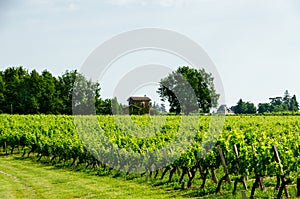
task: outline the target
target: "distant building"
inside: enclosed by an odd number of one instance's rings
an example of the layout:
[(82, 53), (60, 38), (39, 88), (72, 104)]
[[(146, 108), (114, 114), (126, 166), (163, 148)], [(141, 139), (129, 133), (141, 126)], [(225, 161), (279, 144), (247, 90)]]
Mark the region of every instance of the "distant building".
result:
[(226, 106), (228, 105), (222, 105), (218, 108), (217, 113), (222, 114), (234, 114), (234, 113), (231, 109)]
[(128, 101), (129, 105), (129, 114), (132, 115), (132, 114), (136, 115), (140, 115), (149, 114), (150, 110), (150, 103), (151, 99), (145, 95), (144, 97), (137, 96), (133, 96), (129, 97), (127, 101)]

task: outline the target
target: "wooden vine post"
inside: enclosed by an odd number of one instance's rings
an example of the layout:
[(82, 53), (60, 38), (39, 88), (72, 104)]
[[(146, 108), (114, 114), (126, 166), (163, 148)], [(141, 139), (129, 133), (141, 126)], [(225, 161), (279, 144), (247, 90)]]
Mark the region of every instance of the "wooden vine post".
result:
[(7, 150), (7, 145), (5, 140), (3, 146), (3, 150), (7, 156), (8, 153)]
[(212, 180), (215, 182), (213, 183), (218, 183), (218, 179), (215, 172), (214, 167), (210, 167), (212, 178)]
[[(282, 195), (283, 189), (285, 192), (285, 194), (288, 199), (290, 196), (287, 188), (286, 185), (291, 182), (291, 179), (285, 180), (284, 176), (284, 172), (282, 166), (280, 172), (281, 172), (281, 176), (280, 176), (282, 181), (277, 197), (277, 199), (280, 199)], [(279, 155), (276, 145), (274, 145), (272, 146), (274, 153), (276, 162), (279, 164), (281, 164), (280, 156)]]
[(231, 183), (230, 180), (228, 171), (225, 159), (221, 148), (219, 144), (217, 147), (221, 160), (221, 162), (223, 166), (225, 175), (222, 177), (218, 183), (218, 185), (216, 189), (216, 193), (219, 193), (221, 188), (222, 181), (225, 180), (230, 184)]
[(185, 181), (183, 179), (181, 182), (181, 190), (184, 190), (185, 188)]
[(242, 190), (242, 199), (246, 199), (247, 198), (246, 195), (246, 191), (244, 190)]
[(300, 178), (297, 178), (297, 197), (299, 197), (300, 199)]
[[(239, 182), (243, 184), (245, 190), (247, 190), (247, 187), (246, 182), (244, 176), (239, 177), (241, 178), (235, 179), (234, 186), (233, 194), (235, 194), (237, 185), (238, 181)], [(236, 144), (234, 144), (233, 148), (237, 161), (237, 166), (236, 164), (237, 168), (236, 174), (238, 177), (239, 173), (238, 171), (240, 166), (239, 159), (239, 154)]]

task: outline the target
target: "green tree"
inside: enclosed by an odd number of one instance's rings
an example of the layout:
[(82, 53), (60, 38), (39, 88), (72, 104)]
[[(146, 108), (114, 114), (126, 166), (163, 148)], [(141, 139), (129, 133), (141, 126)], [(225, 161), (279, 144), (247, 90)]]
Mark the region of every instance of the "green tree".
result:
[(163, 101), (168, 100), (170, 107), (170, 112), (174, 112), (178, 114), (182, 112), (188, 114), (195, 111), (199, 112), (208, 113), (212, 107), (216, 107), (219, 96), (215, 91), (214, 86), (212, 74), (206, 73), (204, 69), (198, 70), (187, 66), (183, 66), (178, 68), (178, 69), (170, 74), (165, 78), (160, 81), (160, 86), (157, 92)]
[(73, 84), (73, 87), (71, 88), (72, 92), (72, 96), (71, 100), (72, 104), (72, 113), (74, 114), (87, 115), (92, 114), (96, 114), (97, 109), (95, 105), (100, 103), (100, 84), (97, 82), (93, 82), (92, 80), (88, 80), (81, 74), (76, 72), (75, 77), (76, 75), (76, 80)]
[(23, 79), (22, 83), (18, 86), (18, 96), (16, 101), (17, 101), (18, 106), (15, 107), (15, 112), (21, 114), (31, 114), (36, 109), (35, 105), (37, 105), (36, 101), (34, 101), (33, 95), (32, 95), (30, 87), (30, 77), (27, 73), (23, 78)]
[(281, 112), (288, 111), (288, 105), (284, 104), (282, 98), (283, 97), (275, 97), (273, 98), (269, 98), (271, 102), (270, 103), (270, 112)]
[(237, 104), (236, 106), (232, 107), (232, 111), (233, 110), (235, 114), (244, 114), (246, 112), (247, 108), (246, 103), (241, 99), (240, 99)]
[(118, 102), (117, 97), (114, 97), (111, 101), (111, 105), (112, 113), (115, 115), (120, 115), (121, 113), (120, 107)]
[(2, 74), (0, 71), (0, 113), (3, 113), (4, 112), (3, 107), (5, 103), (5, 83), (2, 78)]
[(290, 95), (287, 89), (284, 94), (284, 96), (282, 100), (283, 104), (285, 104), (287, 109), (288, 109), (291, 99)]
[(0, 70), (0, 113), (6, 113), (29, 114), (36, 114), (40, 113), (49, 114), (72, 114), (72, 98), (74, 86), (76, 78), (79, 80), (76, 85), (80, 92), (75, 93), (77, 102), (75, 103), (76, 107), (84, 108), (94, 106), (99, 106), (100, 102), (100, 84), (89, 81), (82, 75), (74, 71), (68, 71), (60, 77), (58, 79), (49, 72), (45, 70), (41, 75), (35, 70), (34, 70), (29, 74), (27, 70), (22, 67), (11, 67), (2, 72)]
[(30, 74), (26, 79), (23, 85), (23, 90), (25, 101), (24, 99), (24, 104), (26, 108), (24, 109), (24, 113), (27, 114), (36, 114), (40, 113), (40, 98), (42, 93), (40, 85), (41, 83), (41, 78), (39, 74), (36, 70), (33, 70)]
[(92, 112), (97, 112), (97, 107), (101, 106), (100, 95), (100, 84), (97, 82), (92, 82), (91, 80), (87, 80), (83, 75), (74, 70), (75, 71), (66, 71), (62, 76), (58, 77), (57, 86), (57, 90), (59, 97), (59, 101), (57, 104), (60, 113), (65, 114), (72, 114), (72, 104), (76, 110), (77, 114), (95, 114), (91, 112), (94, 106), (95, 110)]
[(234, 113), (239, 114), (255, 114), (257, 110), (254, 104), (249, 102), (245, 102), (241, 99), (240, 99), (237, 104), (236, 106), (232, 107), (232, 111), (233, 109)]
[(102, 100), (102, 98), (96, 107), (96, 113), (102, 115), (112, 115), (112, 101), (113, 100), (109, 99)]
[(289, 108), (290, 111), (297, 112), (299, 111), (299, 103), (298, 103), (295, 95), (294, 94), (290, 101)]
[(254, 104), (249, 102), (246, 102), (246, 108), (247, 106), (246, 113), (249, 114), (254, 114), (258, 111), (257, 110)]
[(36, 97), (38, 97), (40, 106), (40, 112), (44, 113), (45, 114), (57, 114), (61, 113), (61, 107), (63, 107), (63, 101), (61, 98), (60, 100), (59, 91), (57, 88), (58, 81), (49, 71), (45, 70), (41, 73), (40, 80), (40, 85), (39, 83), (40, 90), (40, 94)]
[(211, 73), (207, 73), (204, 69), (200, 69), (199, 71), (203, 77), (204, 78), (204, 82), (207, 84), (210, 94), (211, 98), (209, 99), (213, 100), (211, 102), (213, 108), (214, 106), (214, 108), (218, 106), (219, 94), (217, 94), (214, 84), (214, 78)]
[(13, 110), (13, 113), (17, 113), (24, 114), (24, 110), (26, 110), (26, 104), (25, 104), (28, 93), (26, 90), (25, 80), (28, 76), (28, 72), (24, 68), (20, 66), (21, 67), (11, 67), (6, 69), (3, 74), (3, 80), (5, 83), (5, 101), (3, 107), (4, 112), (9, 113), (11, 112), (11, 106)]
[(294, 94), (292, 98), (291, 98), (289, 93), (288, 90), (286, 90), (283, 97), (278, 97), (268, 98), (270, 99), (270, 103), (260, 103), (258, 106), (258, 111), (259, 113), (270, 112), (282, 112), (291, 111), (295, 112), (299, 111), (299, 105), (296, 99), (296, 97)]
[(74, 83), (76, 79), (77, 71), (69, 71), (67, 70), (62, 76), (58, 77), (57, 89), (58, 91), (59, 97), (62, 101), (61, 107), (59, 107), (60, 113), (65, 114), (71, 115), (72, 113), (72, 99), (73, 89)]
[(256, 110), (260, 113), (263, 113), (270, 112), (270, 104), (268, 103), (259, 103), (258, 106), (258, 110)]

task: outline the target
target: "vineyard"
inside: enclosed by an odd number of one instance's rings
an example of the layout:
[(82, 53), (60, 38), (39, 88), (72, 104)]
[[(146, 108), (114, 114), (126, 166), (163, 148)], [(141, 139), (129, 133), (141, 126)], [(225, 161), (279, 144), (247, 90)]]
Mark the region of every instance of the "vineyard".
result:
[(54, 164), (62, 163), (71, 167), (85, 166), (96, 171), (109, 172), (117, 171), (127, 175), (138, 172), (141, 177), (154, 181), (176, 182), (183, 189), (189, 189), (210, 190), (201, 195), (222, 194), (222, 188), (228, 184), (231, 189), (232, 195), (243, 192), (244, 197), (256, 198), (256, 193), (262, 193), (267, 189), (273, 189), (273, 197), (279, 198), (286, 197), (300, 197), (300, 123), (299, 116), (226, 116), (223, 124), (220, 129), (220, 124), (209, 116), (156, 116), (152, 117), (146, 116), (101, 116), (93, 117), (89, 116), (19, 115), (0, 115), (0, 145), (4, 154), (17, 153), (24, 157), (34, 156), (37, 161), (45, 160)]

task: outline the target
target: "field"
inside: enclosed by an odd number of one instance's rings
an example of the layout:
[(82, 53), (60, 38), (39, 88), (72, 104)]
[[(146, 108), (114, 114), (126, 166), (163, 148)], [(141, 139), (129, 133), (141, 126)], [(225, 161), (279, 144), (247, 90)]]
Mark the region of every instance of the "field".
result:
[[(16, 179), (34, 179), (32, 186), (38, 198), (46, 193), (59, 198), (97, 197), (101, 198), (112, 197), (118, 198), (123, 197), (146, 198), (163, 197), (161, 198), (178, 197), (233, 198), (241, 198), (241, 192), (246, 188), (247, 197), (273, 198), (288, 195), (293, 198), (297, 195), (297, 187), (296, 183), (300, 173), (299, 167), (300, 121), (298, 116), (226, 116), (223, 124), (223, 118), (206, 116), (158, 116), (154, 117), (142, 116), (100, 116), (96, 117), (78, 116), (29, 115), (25, 116), (11, 115), (0, 115), (0, 146), (2, 146), (2, 155), (11, 154), (15, 155), (1, 157), (1, 180), (6, 186), (1, 186), (1, 195), (12, 194), (18, 198), (19, 190), (29, 188), (18, 182), (11, 183), (7, 182)], [(64, 182), (70, 181), (75, 184), (64, 183), (56, 188), (53, 184), (55, 174), (63, 176)], [(121, 185), (129, 186), (129, 190), (123, 189)], [(72, 188), (80, 185), (82, 191)], [(121, 188), (112, 188), (119, 183)], [(99, 189), (104, 185), (109, 186), (105, 189)], [(74, 181), (67, 178), (78, 178)], [(142, 191), (146, 194), (139, 195)], [(64, 173), (61, 169), (68, 171)]]
[[(22, 159), (10, 157), (0, 157), (0, 198), (4, 199), (9, 198), (71, 198), (159, 198), (174, 197), (176, 193), (168, 193), (160, 189), (151, 187), (146, 184), (139, 184), (136, 182), (125, 181), (125, 179), (117, 179), (107, 176), (100, 176), (90, 175), (84, 172), (77, 172), (69, 169), (56, 167), (42, 164), (38, 164), (29, 159)], [(182, 198), (179, 195), (178, 198)]]

